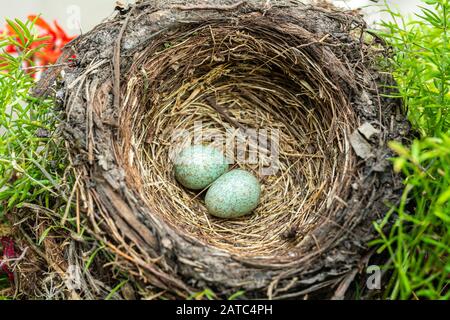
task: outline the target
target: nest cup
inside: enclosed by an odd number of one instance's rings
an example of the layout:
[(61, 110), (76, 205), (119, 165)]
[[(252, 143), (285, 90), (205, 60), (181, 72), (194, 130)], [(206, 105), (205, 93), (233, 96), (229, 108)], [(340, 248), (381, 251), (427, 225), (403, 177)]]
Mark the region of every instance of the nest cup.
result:
[[(121, 114), (120, 131), (124, 147), (123, 154), (132, 149), (136, 154), (134, 161), (124, 164), (127, 176), (137, 177), (136, 186), (145, 197), (151, 209), (177, 230), (217, 248), (233, 254), (247, 256), (267, 256), (294, 255), (305, 236), (338, 207), (326, 205), (331, 196), (346, 198), (350, 179), (346, 173), (354, 170), (355, 159), (349, 152), (348, 133), (356, 127), (356, 116), (330, 75), (320, 72), (321, 66), (309, 57), (304, 41), (297, 36), (283, 32), (274, 24), (252, 18), (242, 19), (238, 26), (212, 22), (179, 28), (154, 40), (133, 63), (126, 87), (124, 109)], [(223, 220), (211, 217), (206, 210), (202, 197), (181, 187), (174, 178), (172, 159), (180, 149), (194, 143), (209, 144), (223, 151), (233, 168), (246, 169), (255, 174), (261, 182), (263, 190), (261, 202), (253, 215), (240, 219)]]
[[(72, 155), (78, 159), (76, 170), (82, 173), (79, 185), (84, 213), (93, 233), (107, 243), (117, 257), (117, 265), (151, 287), (165, 290), (178, 297), (185, 297), (208, 286), (224, 296), (243, 289), (246, 297), (299, 297), (318, 292), (329, 294), (340, 287), (358, 266), (367, 249), (365, 243), (375, 235), (370, 224), (385, 213), (384, 201), (395, 201), (399, 196), (399, 189), (392, 188), (394, 176), (386, 160), (390, 155), (385, 142), (399, 136), (395, 122), (398, 110), (396, 102), (387, 103), (379, 94), (380, 75), (372, 68), (377, 45), (365, 34), (364, 23), (359, 16), (328, 8), (308, 6), (295, 2), (274, 1), (270, 7), (266, 1), (192, 3), (186, 6), (162, 1), (135, 5), (127, 14), (106, 22), (71, 45), (81, 64), (67, 69), (65, 87), (68, 143)], [(217, 219), (207, 213), (202, 192), (189, 191), (176, 182), (173, 171), (174, 155), (189, 144), (209, 144), (223, 151), (230, 162), (230, 167), (248, 170), (257, 176), (262, 186), (262, 201), (252, 215), (236, 219)], [(369, 123), (374, 130), (370, 137), (364, 137), (357, 131), (363, 123)], [(358, 141), (368, 150), (366, 157), (353, 149)], [(95, 39), (102, 39), (100, 48), (93, 45)]]

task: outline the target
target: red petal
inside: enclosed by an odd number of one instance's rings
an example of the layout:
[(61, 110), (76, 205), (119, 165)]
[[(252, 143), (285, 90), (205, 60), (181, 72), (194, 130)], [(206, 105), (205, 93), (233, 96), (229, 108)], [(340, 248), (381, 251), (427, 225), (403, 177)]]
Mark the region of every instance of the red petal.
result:
[(29, 14), (28, 19), (33, 22), (34, 21), (37, 26), (41, 27), (41, 28), (50, 32), (51, 31), (53, 31), (50, 25), (43, 19), (42, 18), (35, 15), (30, 15)]
[(35, 21), (35, 24), (46, 31), (47, 31), (48, 35), (50, 35), (54, 38), (56, 38), (57, 37), (55, 32), (51, 26), (42, 18), (35, 15), (29, 15), (28, 18), (31, 21)]
[(7, 34), (11, 36), (14, 35), (16, 35), (17, 34), (15, 30), (8, 24), (6, 25), (7, 29)]
[(69, 42), (75, 38), (76, 37), (71, 37), (67, 35), (67, 34), (64, 30), (55, 19), (54, 24), (57, 31), (57, 33), (59, 37), (63, 42), (63, 44), (65, 44)]
[[(7, 259), (11, 259), (16, 257), (17, 256), (14, 248), (14, 240), (8, 237), (2, 237), (0, 240), (1, 243), (3, 248), (3, 252), (2, 256)], [(14, 281), (14, 275), (9, 268), (7, 264), (8, 263), (3, 263), (1, 269), (2, 271), (7, 274), (8, 277), (11, 282)], [(1, 261), (0, 259), (0, 263), (1, 265)]]
[(2, 245), (3, 249), (3, 254), (6, 258), (10, 259), (11, 258), (15, 258), (16, 256), (15, 250), (14, 247), (14, 240), (8, 237), (2, 237), (0, 241)]
[(56, 62), (60, 56), (62, 52), (59, 50), (42, 50), (41, 52), (37, 52), (35, 56), (43, 61), (43, 65), (52, 64)]
[(16, 47), (12, 45), (8, 45), (6, 48), (6, 52), (9, 53), (15, 53), (17, 52)]

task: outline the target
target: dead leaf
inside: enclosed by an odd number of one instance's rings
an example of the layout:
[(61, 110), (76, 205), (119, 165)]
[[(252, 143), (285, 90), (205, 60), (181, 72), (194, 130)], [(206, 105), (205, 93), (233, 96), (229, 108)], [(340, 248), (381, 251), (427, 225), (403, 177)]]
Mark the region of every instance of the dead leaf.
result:
[(371, 146), (357, 130), (350, 137), (350, 142), (356, 154), (361, 158), (365, 160), (369, 158), (374, 156), (372, 152), (372, 148)]
[(366, 122), (358, 128), (359, 133), (363, 135), (367, 140), (370, 140), (373, 135), (379, 134), (380, 131), (372, 126), (369, 122)]

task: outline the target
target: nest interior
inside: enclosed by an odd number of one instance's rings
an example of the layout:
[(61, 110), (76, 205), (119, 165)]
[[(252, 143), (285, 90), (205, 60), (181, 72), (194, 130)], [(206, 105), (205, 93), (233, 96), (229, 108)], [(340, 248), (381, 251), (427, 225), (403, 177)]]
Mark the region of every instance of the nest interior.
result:
[[(134, 156), (125, 158), (123, 163), (129, 183), (144, 194), (150, 208), (179, 231), (217, 248), (237, 255), (264, 256), (296, 255), (304, 237), (334, 211), (341, 209), (341, 205), (333, 205), (335, 198), (346, 198), (350, 173), (354, 170), (355, 156), (349, 153), (349, 133), (355, 129), (357, 118), (345, 98), (343, 91), (332, 79), (338, 75), (327, 73), (313, 56), (299, 33), (288, 33), (274, 24), (254, 17), (241, 19), (239, 26), (227, 25), (220, 21), (186, 26), (157, 38), (133, 62), (124, 94), (124, 110), (121, 114), (119, 142), (122, 148), (118, 154)], [(200, 196), (184, 189), (174, 180), (172, 155), (187, 144), (204, 142), (224, 150), (233, 166), (249, 170), (258, 176), (263, 188), (261, 204), (249, 218), (227, 220), (210, 217)], [(262, 134), (267, 143), (258, 143)], [(193, 135), (201, 131), (202, 137)]]
[[(76, 53), (77, 64), (64, 68), (64, 85), (60, 92), (64, 100), (66, 120), (64, 131), (74, 167), (78, 174), (79, 210), (83, 213), (92, 236), (102, 241), (117, 258), (115, 264), (145, 284), (184, 297), (207, 286), (224, 295), (244, 289), (247, 297), (291, 298), (334, 289), (341, 295), (367, 251), (366, 242), (374, 237), (372, 222), (386, 213), (386, 202), (395, 202), (402, 191), (387, 160), (392, 154), (386, 146), (386, 141), (405, 137), (405, 121), (397, 102), (381, 97), (379, 84), (383, 79), (372, 65), (382, 48), (365, 31), (365, 24), (358, 14), (328, 8), (305, 5), (297, 1), (212, 1), (175, 4), (171, 1), (138, 2), (67, 46), (62, 60)], [(263, 187), (262, 202), (251, 216), (232, 220), (215, 219), (207, 214), (201, 195), (182, 188), (174, 179), (171, 156), (184, 145), (192, 142), (199, 127), (203, 138), (198, 141), (220, 147), (238, 142), (245, 146), (245, 151), (227, 154), (234, 166), (246, 169), (257, 175)], [(266, 144), (257, 143), (248, 132), (258, 132), (270, 138)], [(357, 130), (364, 124), (370, 124), (372, 131), (369, 138)], [(54, 71), (44, 76), (39, 91), (55, 76)], [(250, 161), (252, 149), (258, 156)], [(225, 150), (237, 150), (237, 145)]]

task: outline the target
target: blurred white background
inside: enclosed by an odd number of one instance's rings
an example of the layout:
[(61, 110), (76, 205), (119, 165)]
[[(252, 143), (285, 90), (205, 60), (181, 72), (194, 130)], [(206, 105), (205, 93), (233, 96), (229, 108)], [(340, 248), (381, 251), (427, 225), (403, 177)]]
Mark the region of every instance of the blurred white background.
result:
[[(46, 20), (50, 21), (57, 19), (69, 34), (79, 34), (81, 29), (84, 33), (90, 29), (112, 13), (116, 0), (0, 0), (1, 9), (0, 14), (0, 26), (3, 25), (4, 17), (13, 18), (17, 17), (23, 19), (29, 14), (36, 14), (41, 13)], [(354, 9), (362, 6), (367, 15), (367, 20), (371, 23), (387, 16), (379, 13), (375, 1), (365, 0), (333, 0), (334, 3), (345, 8)], [(420, 0), (387, 0), (388, 3), (394, 7), (398, 7), (401, 12), (406, 15), (412, 13), (420, 2)], [(379, 0), (378, 4), (382, 4), (385, 0)], [(130, 2), (133, 0), (122, 0), (122, 2)], [(369, 8), (364, 8), (369, 5), (373, 6)]]
[[(381, 20), (389, 20), (390, 17), (389, 14), (382, 12), (385, 4), (385, 0), (373, 0), (375, 1), (367, 0), (332, 0), (333, 3), (338, 6), (351, 9), (361, 8), (365, 14), (367, 21), (371, 24)], [(414, 13), (418, 11), (420, 5), (424, 6), (424, 2), (420, 0), (386, 0), (386, 2), (390, 7), (396, 11), (401, 12), (405, 16), (413, 15)]]
[[(56, 19), (67, 32), (71, 34), (80, 34), (80, 30), (84, 32), (88, 31), (97, 24), (107, 17), (113, 12), (116, 0), (0, 0), (0, 20), (1, 18), (0, 29), (3, 24), (5, 18), (16, 18), (25, 19), (30, 14), (42, 14), (43, 18), (50, 22)], [(125, 3), (128, 1), (121, 1)]]

